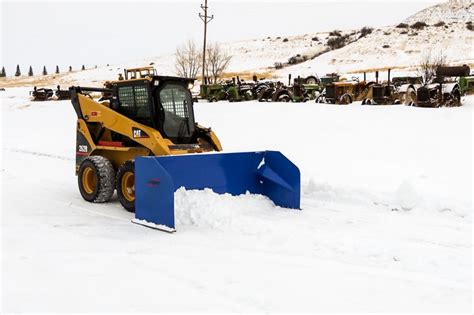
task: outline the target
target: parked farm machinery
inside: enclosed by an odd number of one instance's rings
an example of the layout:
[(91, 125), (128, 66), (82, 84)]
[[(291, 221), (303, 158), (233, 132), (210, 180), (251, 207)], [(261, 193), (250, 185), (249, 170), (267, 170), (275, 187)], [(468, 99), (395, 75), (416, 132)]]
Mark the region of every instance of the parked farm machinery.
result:
[(334, 82), (327, 84), (323, 92), (315, 101), (319, 103), (338, 104), (346, 105), (351, 103), (354, 101), (360, 101), (365, 99), (372, 98), (372, 91), (371, 87), (376, 82), (370, 82), (360, 81), (355, 77), (350, 81), (342, 81)]
[(291, 84), (291, 75), (289, 75), (288, 81), (288, 85), (285, 85), (282, 81), (272, 82), (268, 84), (259, 91), (257, 98), (260, 101), (285, 102), (305, 102), (316, 99), (318, 97), (321, 90), (321, 87), (319, 83), (314, 84), (308, 83), (308, 78), (305, 79), (298, 77), (294, 79), (293, 84)]
[(55, 90), (55, 95), (58, 101), (59, 100), (67, 100), (71, 98), (71, 93), (68, 88), (68, 90), (62, 90), (60, 89), (60, 85), (58, 85), (57, 88), (56, 92)]
[(383, 82), (379, 82), (379, 71), (375, 72), (376, 79), (375, 84), (370, 85), (371, 92), (367, 94), (371, 96), (362, 100), (362, 105), (385, 105), (408, 104), (414, 101), (416, 97), (415, 96), (416, 87), (421, 83), (421, 77), (412, 77), (408, 76), (402, 77), (394, 77), (391, 81), (391, 70), (389, 69), (387, 73), (387, 81)]
[(253, 81), (249, 82), (241, 81), (238, 76), (237, 79), (235, 78), (218, 83), (210, 84), (201, 84), (200, 89), (199, 97), (202, 99), (206, 99), (210, 102), (215, 102), (223, 100), (227, 100), (233, 102), (252, 100), (256, 99), (257, 91), (259, 86), (259, 82), (255, 82)]
[(32, 96), (32, 100), (35, 101), (45, 101), (49, 100), (53, 97), (54, 93), (52, 89), (46, 88), (37, 88), (35, 85), (33, 91), (30, 91), (30, 95)]
[(461, 95), (472, 94), (474, 93), (474, 75), (471, 75), (467, 76), (463, 76), (459, 78), (459, 84)]
[(436, 76), (432, 83), (423, 85), (416, 90), (416, 101), (414, 105), (420, 107), (438, 107), (445, 106), (449, 107), (456, 106), (461, 106), (461, 90), (458, 79), (453, 79), (451, 78), (469, 76), (470, 70), (469, 66), (442, 66), (437, 68), (436, 72)]
[(239, 77), (224, 81), (220, 83), (212, 84), (203, 84), (200, 88), (200, 98), (206, 99), (210, 102), (216, 102), (222, 100), (226, 100), (233, 102), (255, 100), (261, 101), (284, 102), (303, 102), (314, 99), (318, 96), (322, 86), (318, 83), (315, 84), (306, 82), (320, 82), (316, 76), (311, 76), (305, 79), (297, 77), (291, 85), (291, 76), (290, 74), (288, 85), (286, 85), (280, 81), (263, 80), (261, 81), (244, 81), (239, 79)]
[(412, 101), (408, 105), (422, 107), (461, 106), (461, 99), (462, 91), (459, 83), (460, 79), (458, 78), (469, 76), (470, 68), (467, 66), (442, 66), (437, 68), (435, 77), (431, 82), (411, 87), (410, 92)]

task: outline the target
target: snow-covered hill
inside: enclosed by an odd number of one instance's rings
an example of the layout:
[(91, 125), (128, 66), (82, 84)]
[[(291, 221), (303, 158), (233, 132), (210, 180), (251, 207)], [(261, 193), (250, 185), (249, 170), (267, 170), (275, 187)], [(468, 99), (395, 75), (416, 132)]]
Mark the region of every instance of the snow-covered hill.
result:
[[(427, 54), (434, 56), (442, 54), (446, 56), (449, 63), (453, 65), (461, 65), (466, 64), (474, 66), (474, 31), (468, 29), (468, 22), (474, 20), (474, 5), (471, 1), (461, 2), (448, 2), (431, 7), (417, 13), (402, 21), (408, 27), (389, 26), (375, 30), (370, 34), (340, 49), (329, 52), (315, 59), (301, 64), (286, 68), (278, 72), (278, 77), (285, 77), (289, 73), (304, 75), (332, 72), (345, 73), (349, 72), (354, 73), (365, 71), (372, 71), (391, 68), (402, 72), (409, 71), (416, 67)], [(428, 26), (418, 29), (412, 26), (418, 22), (425, 22)]]
[[(364, 37), (360, 37), (360, 30), (340, 30), (341, 36), (348, 36), (346, 47), (327, 52), (328, 48), (327, 41), (335, 36), (330, 35), (334, 30), (295, 36), (253, 39), (221, 44), (233, 55), (228, 71), (231, 76), (240, 75), (249, 78), (255, 73), (262, 77), (271, 77), (286, 78), (288, 74), (305, 76), (315, 74), (321, 75), (331, 72), (337, 72), (343, 74), (357, 73), (390, 68), (400, 72), (412, 71), (426, 54), (436, 55), (443, 53), (451, 65), (469, 64), (474, 67), (474, 31), (468, 29), (468, 22), (474, 22), (474, 4), (470, 1), (461, 1), (457, 0), (440, 4), (421, 11), (400, 22), (405, 23), (408, 27), (397, 27), (398, 24), (375, 29)], [(165, 55), (146, 58), (125, 64), (114, 65), (56, 75), (0, 79), (0, 86), (22, 86), (41, 85), (54, 86), (58, 84), (68, 86), (73, 84), (90, 85), (100, 85), (106, 80), (116, 79), (118, 73), (123, 72), (123, 68), (154, 64), (160, 74), (167, 75), (175, 75), (174, 55)], [(274, 64), (287, 62), (289, 58), (297, 55), (303, 56), (308, 59), (306, 62), (276, 70)], [(426, 22), (427, 26), (418, 29), (412, 26), (418, 22)]]

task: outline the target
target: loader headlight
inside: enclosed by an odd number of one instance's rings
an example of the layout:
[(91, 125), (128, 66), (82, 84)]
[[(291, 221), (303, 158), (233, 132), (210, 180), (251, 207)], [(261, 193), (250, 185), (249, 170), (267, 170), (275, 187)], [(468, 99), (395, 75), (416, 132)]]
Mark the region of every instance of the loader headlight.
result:
[(194, 83), (190, 82), (189, 81), (187, 88), (190, 90), (194, 87)]
[(155, 80), (154, 82), (154, 86), (158, 86), (160, 82), (159, 80)]

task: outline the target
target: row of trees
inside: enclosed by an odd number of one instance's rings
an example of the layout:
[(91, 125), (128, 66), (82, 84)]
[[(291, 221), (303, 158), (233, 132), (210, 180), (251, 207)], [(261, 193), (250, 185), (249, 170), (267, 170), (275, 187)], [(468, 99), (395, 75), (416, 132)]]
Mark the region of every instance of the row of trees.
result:
[[(179, 76), (186, 77), (195, 78), (201, 69), (202, 65), (202, 50), (197, 46), (193, 40), (189, 40), (184, 44), (176, 49), (176, 61), (175, 63), (176, 71)], [(232, 56), (222, 49), (218, 43), (210, 44), (206, 49), (206, 62), (205, 69), (206, 77), (209, 79), (210, 83), (216, 83), (228, 67), (231, 60)]]
[[(16, 77), (21, 76), (21, 72), (20, 67), (21, 66), (17, 65), (15, 75)], [(6, 74), (5, 67), (2, 67), (0, 74), (0, 77), (6, 77)], [(34, 74), (32, 66), (30, 66), (28, 72), (28, 76), (33, 76)], [(45, 65), (43, 68), (42, 75), (47, 75), (48, 73)], [(55, 73), (58, 74), (60, 73), (59, 67), (57, 64), (56, 67)], [(69, 72), (73, 71), (72, 70), (72, 66), (69, 66)], [(83, 64), (81, 70), (85, 70), (85, 66)]]

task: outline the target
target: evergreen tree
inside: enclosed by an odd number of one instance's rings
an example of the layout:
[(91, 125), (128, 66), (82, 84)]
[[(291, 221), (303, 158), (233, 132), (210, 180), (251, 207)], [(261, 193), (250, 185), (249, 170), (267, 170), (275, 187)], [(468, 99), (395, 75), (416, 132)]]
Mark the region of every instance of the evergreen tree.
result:
[(85, 70), (85, 66), (83, 65), (82, 64), (82, 69), (80, 70)]
[(56, 67), (56, 69), (55, 73), (58, 74), (60, 73), (58, 64)]
[(5, 69), (3, 66), (0, 74), (0, 77), (6, 77), (6, 74)]
[(34, 74), (33, 73), (32, 66), (30, 65), (28, 73), (28, 76), (33, 76)]
[(72, 72), (72, 66), (69, 66), (69, 72)]
[(43, 73), (41, 74), (46, 75), (48, 74), (45, 66), (43, 68)]
[(21, 73), (19, 65), (17, 65), (16, 72), (15, 71), (15, 76), (21, 76)]

